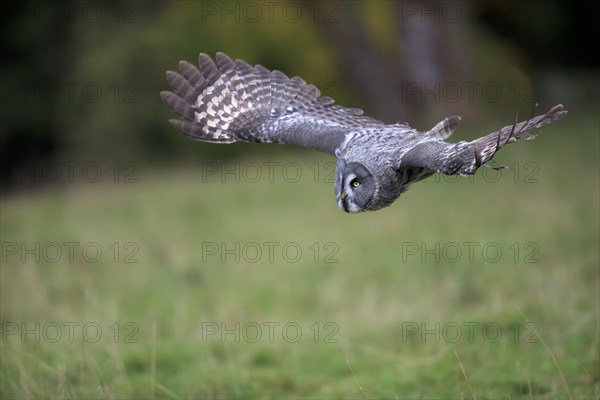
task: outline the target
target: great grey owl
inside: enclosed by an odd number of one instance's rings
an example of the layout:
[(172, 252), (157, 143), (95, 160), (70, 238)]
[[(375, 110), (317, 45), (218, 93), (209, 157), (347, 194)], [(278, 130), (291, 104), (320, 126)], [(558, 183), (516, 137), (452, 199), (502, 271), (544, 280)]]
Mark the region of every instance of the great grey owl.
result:
[(173, 91), (161, 91), (162, 100), (184, 119), (171, 119), (170, 124), (195, 140), (217, 143), (232, 143), (238, 141), (291, 144), (312, 148), (338, 157), (335, 174), (335, 192), (338, 206), (346, 212), (357, 212), (380, 209), (391, 204), (413, 183), (438, 172), (448, 175), (470, 175), (490, 161), (496, 152), (507, 143), (534, 138), (529, 132), (561, 118), (567, 114), (562, 105), (555, 106), (545, 114), (506, 127), (470, 142), (449, 143), (445, 141), (453, 132), (460, 120), (458, 116), (448, 117), (426, 132), (419, 132), (405, 123), (387, 124), (363, 115), (362, 110), (333, 105), (334, 101), (328, 97), (321, 97), (318, 89), (298, 77), (289, 78), (279, 71), (270, 71), (259, 65), (253, 67), (240, 60), (233, 61), (224, 53), (216, 53), (216, 65), (207, 54), (199, 54), (199, 69), (184, 60), (179, 63), (180, 74), (168, 70), (166, 75)]

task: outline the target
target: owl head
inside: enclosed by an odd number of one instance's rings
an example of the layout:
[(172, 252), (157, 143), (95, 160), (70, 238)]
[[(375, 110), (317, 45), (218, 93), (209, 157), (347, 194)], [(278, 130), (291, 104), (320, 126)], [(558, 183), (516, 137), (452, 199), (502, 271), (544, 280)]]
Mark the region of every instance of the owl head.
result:
[(339, 159), (336, 166), (335, 185), (336, 198), (339, 208), (347, 212), (360, 212), (368, 210), (380, 208), (376, 201), (378, 189), (378, 185), (375, 178), (368, 168), (364, 164), (357, 162), (347, 162), (343, 159)]

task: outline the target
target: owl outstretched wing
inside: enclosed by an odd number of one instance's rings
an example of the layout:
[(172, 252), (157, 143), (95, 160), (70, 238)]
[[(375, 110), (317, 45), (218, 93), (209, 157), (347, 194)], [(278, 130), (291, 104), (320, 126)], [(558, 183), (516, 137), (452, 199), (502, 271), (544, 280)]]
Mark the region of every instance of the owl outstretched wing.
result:
[(333, 105), (334, 100), (328, 97), (321, 97), (318, 89), (298, 77), (289, 78), (279, 71), (270, 71), (259, 65), (253, 67), (240, 60), (233, 61), (224, 53), (216, 53), (216, 63), (206, 54), (199, 54), (199, 68), (185, 61), (179, 62), (180, 73), (168, 71), (166, 75), (173, 91), (161, 91), (162, 100), (183, 119), (173, 119), (169, 122), (177, 129), (196, 140), (217, 143), (232, 143), (238, 141), (293, 144), (311, 148), (334, 155), (337, 148), (344, 142), (347, 132), (354, 128), (384, 125), (381, 121), (363, 115), (362, 110)]
[[(448, 175), (473, 175), (477, 169), (490, 161), (497, 151), (507, 144), (521, 140), (529, 140), (536, 137), (531, 131), (538, 129), (545, 125), (564, 117), (568, 113), (560, 103), (544, 114), (531, 118), (526, 121), (507, 126), (497, 131), (472, 141), (453, 144), (438, 140), (424, 141), (416, 145), (402, 155), (396, 168), (425, 168)], [(445, 132), (451, 132), (452, 129), (445, 129), (445, 125), (455, 125), (443, 123), (438, 124), (432, 131), (441, 132), (438, 137), (445, 138)], [(439, 124), (441, 129), (436, 129)]]

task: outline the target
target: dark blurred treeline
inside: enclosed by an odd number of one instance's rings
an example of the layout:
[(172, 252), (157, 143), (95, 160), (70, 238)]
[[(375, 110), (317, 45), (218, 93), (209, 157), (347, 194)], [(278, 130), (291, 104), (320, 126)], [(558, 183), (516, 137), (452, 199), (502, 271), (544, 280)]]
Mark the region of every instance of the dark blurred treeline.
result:
[(542, 109), (562, 101), (571, 109), (598, 104), (598, 52), (586, 44), (598, 38), (599, 4), (561, 1), (449, 1), (445, 2), (389, 1), (254, 1), (44, 1), (2, 2), (1, 116), (2, 191), (19, 183), (18, 172), (41, 163), (72, 161), (129, 162), (156, 164), (237, 156), (248, 151), (298, 151), (284, 147), (241, 145), (230, 146), (198, 145), (172, 129), (166, 120), (173, 115), (161, 102), (158, 93), (166, 89), (165, 70), (176, 69), (179, 59), (195, 61), (199, 52), (211, 54), (222, 50), (231, 56), (304, 78), (341, 104), (364, 109), (369, 114), (390, 123), (404, 119), (417, 128), (425, 129), (447, 115), (508, 117), (517, 109), (529, 111), (538, 100)]

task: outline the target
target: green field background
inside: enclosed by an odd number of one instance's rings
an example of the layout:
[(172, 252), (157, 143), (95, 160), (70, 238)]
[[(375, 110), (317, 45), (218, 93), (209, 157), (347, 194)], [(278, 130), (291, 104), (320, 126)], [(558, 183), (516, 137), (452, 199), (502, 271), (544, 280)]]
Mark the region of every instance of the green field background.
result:
[[(324, 181), (331, 158), (310, 152), (289, 158), (266, 157), (218, 165), (236, 173), (203, 175), (203, 165), (160, 171), (140, 167), (129, 183), (109, 179), (5, 197), (2, 201), (2, 239), (34, 250), (36, 241), (47, 251), (4, 253), (1, 274), (2, 325), (1, 361), (2, 396), (10, 397), (99, 398), (149, 397), (170, 398), (597, 398), (599, 391), (598, 227), (597, 120), (571, 114), (566, 120), (545, 129), (537, 141), (506, 147), (497, 158), (513, 166), (498, 177), (486, 171), (456, 182), (433, 178), (415, 185), (392, 206), (379, 212), (348, 216), (336, 207), (331, 184)], [(274, 164), (273, 183), (266, 176), (255, 182), (250, 170), (265, 163)], [(58, 243), (62, 251), (59, 260), (47, 243)], [(71, 260), (65, 242), (78, 241)], [(300, 166), (301, 177), (292, 174), (291, 165)]]

